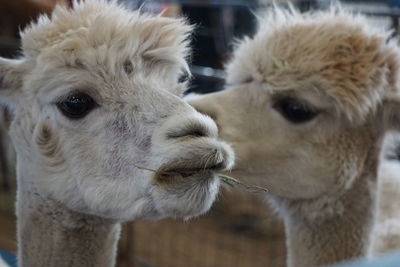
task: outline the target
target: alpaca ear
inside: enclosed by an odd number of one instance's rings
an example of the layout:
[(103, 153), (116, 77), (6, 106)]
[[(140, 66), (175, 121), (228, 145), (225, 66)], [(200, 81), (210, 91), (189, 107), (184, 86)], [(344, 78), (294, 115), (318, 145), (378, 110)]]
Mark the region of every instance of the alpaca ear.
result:
[(16, 96), (20, 89), (22, 85), (22, 79), (24, 72), (23, 63), (22, 65), (23, 60), (10, 59), (2, 58), (0, 56), (0, 104), (13, 105), (16, 101)]
[(152, 27), (147, 26), (142, 32), (146, 33), (145, 42), (142, 46), (142, 53), (145, 59), (149, 61), (158, 64), (153, 64), (153, 66), (160, 66), (163, 73), (168, 77), (178, 77), (182, 74), (186, 73), (190, 73), (190, 71), (187, 60), (191, 53), (190, 48), (191, 35), (193, 31), (193, 26), (188, 24), (186, 20), (182, 18), (181, 19), (158, 16), (152, 19)]

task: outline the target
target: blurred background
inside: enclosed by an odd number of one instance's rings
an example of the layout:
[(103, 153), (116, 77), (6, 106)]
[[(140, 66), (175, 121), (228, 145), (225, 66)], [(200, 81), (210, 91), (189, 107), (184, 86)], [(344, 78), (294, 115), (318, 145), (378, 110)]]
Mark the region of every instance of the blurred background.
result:
[[(183, 266), (199, 267), (224, 266), (230, 267), (285, 266), (286, 255), (283, 225), (260, 196), (246, 194), (236, 191), (224, 190), (210, 212), (206, 216), (187, 222), (177, 220), (167, 219), (157, 222), (138, 221), (124, 225), (119, 251), (118, 266), (146, 266), (150, 267)], [(261, 8), (268, 8), (272, 2), (268, 0), (170, 0), (156, 1), (120, 0), (132, 9), (141, 7), (146, 11), (158, 13), (162, 12), (166, 16), (186, 16), (192, 24), (197, 25), (192, 44), (193, 48), (192, 66), (193, 78), (188, 92), (205, 93), (222, 90), (224, 75), (223, 67), (230, 55), (233, 41), (246, 35), (252, 35), (256, 28), (255, 14)], [(6, 250), (12, 253), (16, 252), (16, 228), (14, 207), (15, 199), (15, 156), (7, 132), (10, 116), (6, 110), (0, 110), (0, 249)], [(31, 20), (35, 20), (40, 13), (49, 14), (56, 4), (71, 5), (70, 0), (0, 0), (0, 57), (19, 57), (19, 30), (24, 28)], [(393, 29), (394, 37), (399, 33), (400, 0), (365, 0), (363, 1), (340, 1), (344, 8), (368, 15), (369, 19), (373, 20), (385, 27)], [(312, 9), (325, 9), (329, 7), (330, 0), (292, 0), (292, 4), (303, 12)], [(289, 1), (274, 0), (280, 4), (286, 5)]]

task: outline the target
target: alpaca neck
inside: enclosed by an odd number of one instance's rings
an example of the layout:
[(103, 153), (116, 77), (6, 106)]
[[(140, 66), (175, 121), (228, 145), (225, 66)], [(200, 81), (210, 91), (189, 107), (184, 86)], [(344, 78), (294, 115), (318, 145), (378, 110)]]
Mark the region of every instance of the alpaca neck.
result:
[(117, 243), (120, 229), (120, 225), (116, 223), (99, 217), (86, 215), (75, 212), (67, 208), (62, 204), (49, 198), (42, 196), (34, 187), (31, 179), (24, 179), (33, 177), (27, 177), (19, 171), (18, 176), (17, 205), (18, 235), (18, 244), (19, 249), (18, 254), (19, 266), (39, 267), (42, 266), (96, 266), (106, 267), (115, 265), (115, 259)]
[(287, 239), (286, 240), (288, 252), (288, 266), (305, 267), (317, 266), (335, 263), (357, 257), (365, 256), (368, 249), (369, 239), (374, 217), (375, 198), (376, 190), (376, 169), (377, 161), (370, 159), (365, 166), (368, 166), (368, 170), (364, 170), (363, 174), (357, 178), (352, 187), (338, 197), (333, 197), (325, 196), (321, 198), (312, 200), (299, 200), (276, 198), (272, 200), (279, 207), (282, 212), (284, 220)]
[(302, 218), (288, 218), (285, 222), (285, 226), (287, 238), (286, 242), (288, 251), (288, 266), (310, 267), (336, 263), (342, 261), (347, 260), (365, 255), (368, 243), (372, 220), (370, 219), (373, 215), (369, 214), (364, 217), (358, 217), (354, 214), (349, 214), (328, 219), (322, 221), (312, 222), (302, 220)]
[(374, 228), (371, 237), (371, 246), (368, 255), (373, 257), (386, 252), (391, 251), (400, 250), (400, 215), (398, 211), (399, 209), (400, 193), (400, 179), (399, 175), (400, 171), (400, 167), (397, 161), (389, 160), (385, 160), (380, 167), (378, 187), (377, 212), (376, 215)]

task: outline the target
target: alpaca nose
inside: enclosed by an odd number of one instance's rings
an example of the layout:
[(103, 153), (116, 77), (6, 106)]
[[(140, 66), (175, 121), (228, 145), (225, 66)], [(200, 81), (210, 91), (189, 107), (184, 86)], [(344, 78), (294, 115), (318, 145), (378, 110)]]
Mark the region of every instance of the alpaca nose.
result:
[(166, 133), (166, 138), (169, 140), (177, 139), (194, 138), (206, 137), (213, 138), (217, 138), (218, 132), (217, 126), (212, 119), (202, 114), (196, 112), (184, 118), (174, 119), (171, 125), (170, 124)]

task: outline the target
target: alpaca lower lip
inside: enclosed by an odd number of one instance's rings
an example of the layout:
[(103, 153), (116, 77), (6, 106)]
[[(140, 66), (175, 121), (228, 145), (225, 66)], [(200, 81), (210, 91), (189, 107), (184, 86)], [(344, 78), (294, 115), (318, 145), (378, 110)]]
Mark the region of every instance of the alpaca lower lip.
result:
[(184, 177), (182, 178), (188, 177), (204, 172), (209, 172), (213, 169), (207, 169), (201, 168), (203, 169), (174, 169), (166, 171), (164, 171), (159, 174), (159, 178), (162, 179), (167, 179), (172, 176), (177, 176)]
[(156, 181), (161, 184), (183, 184), (189, 181), (195, 181), (196, 179), (204, 181), (205, 180), (211, 179), (214, 177), (214, 173), (225, 168), (225, 161), (219, 161), (212, 163), (212, 162), (201, 164), (191, 167), (183, 165), (179, 166), (178, 164), (171, 164), (165, 165), (159, 168), (155, 176)]
[(158, 174), (160, 175), (164, 175), (169, 176), (178, 175), (186, 177), (202, 172), (212, 171), (216, 171), (224, 169), (224, 165), (225, 166), (223, 161), (220, 162), (212, 164), (204, 164), (205, 166), (186, 167), (186, 166), (182, 167), (175, 165), (176, 166), (166, 165), (162, 167), (158, 170)]
[(214, 176), (214, 171), (211, 169), (207, 169), (201, 168), (203, 169), (173, 169), (166, 171), (158, 173), (159, 174), (155, 177), (158, 184), (167, 185), (175, 185), (184, 184), (187, 182), (192, 181), (192, 182), (198, 179), (200, 182), (200, 180), (204, 181), (205, 180), (212, 179)]

